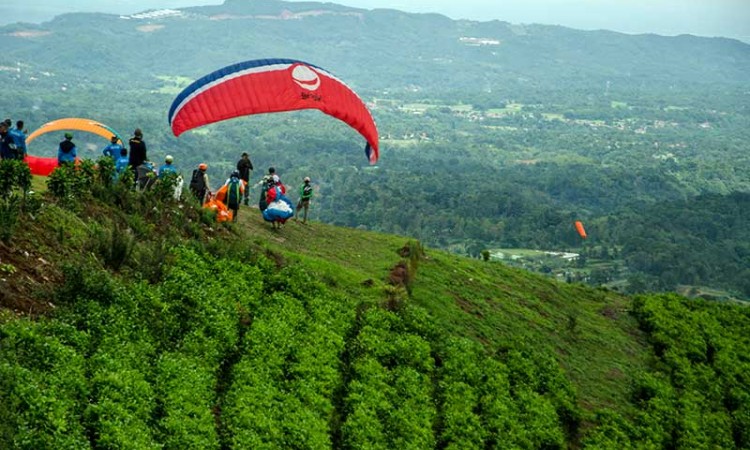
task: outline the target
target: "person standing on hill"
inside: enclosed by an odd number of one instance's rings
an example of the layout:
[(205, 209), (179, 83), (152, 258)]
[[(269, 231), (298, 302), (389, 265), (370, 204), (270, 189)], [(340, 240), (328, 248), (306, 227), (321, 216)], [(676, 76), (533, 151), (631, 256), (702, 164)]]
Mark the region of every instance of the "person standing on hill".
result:
[(235, 169), (226, 183), (227, 188), (226, 201), (227, 208), (233, 211), (233, 221), (236, 221), (242, 199), (247, 189), (244, 180), (241, 179), (241, 173)]
[(147, 150), (145, 140), (144, 142), (142, 132), (140, 128), (136, 128), (134, 131), (134, 135), (129, 141), (129, 164), (134, 173), (134, 179), (137, 179), (137, 169), (143, 162), (147, 160)]
[(23, 160), (27, 154), (26, 139), (26, 134), (23, 129), (24, 127), (24, 123), (21, 119), (16, 122), (16, 128), (10, 129), (8, 133), (12, 137), (15, 148), (15, 159)]
[(158, 178), (162, 179), (169, 173), (177, 174), (177, 170), (173, 164), (173, 156), (167, 155), (165, 158), (165, 163), (159, 167), (158, 172)]
[(119, 176), (129, 165), (129, 159), (127, 149), (121, 146), (120, 147), (119, 155), (115, 161), (115, 170)]
[(273, 176), (277, 177), (274, 166), (268, 169), (268, 174), (263, 176), (259, 182), (254, 185), (255, 187), (260, 186), (261, 190), (259, 201), (259, 208), (262, 212), (266, 209), (267, 205), (267, 193), (270, 187), (274, 186)]
[(13, 153), (13, 141), (12, 137), (9, 133), (8, 127), (5, 122), (0, 122), (0, 159), (11, 159)]
[(110, 144), (109, 144), (102, 150), (103, 156), (112, 158), (113, 160), (117, 159), (120, 155), (121, 149), (123, 149), (122, 145), (118, 144), (118, 137), (113, 135), (110, 140)]
[(305, 177), (303, 184), (300, 189), (300, 198), (296, 208), (295, 215), (295, 222), (300, 210), (304, 209), (302, 224), (306, 224), (308, 214), (308, 210), (311, 200), (313, 196), (313, 188), (309, 181), (311, 181), (309, 177)]
[(206, 172), (208, 167), (206, 163), (200, 163), (197, 169), (193, 170), (189, 187), (190, 190), (201, 205), (205, 202), (205, 198), (207, 194), (210, 194), (209, 181), (208, 176)]
[[(243, 152), (240, 159), (237, 164), (237, 171), (239, 171), (240, 179), (244, 181), (247, 188), (249, 181), (251, 173), (254, 169), (253, 165), (251, 161), (247, 152)], [(247, 207), (249, 204), (249, 189), (244, 189), (243, 200), (244, 203)]]
[(75, 145), (72, 141), (73, 137), (72, 133), (66, 132), (64, 135), (65, 140), (60, 143), (58, 149), (58, 164), (61, 166), (65, 164), (74, 164), (76, 159), (77, 153), (77, 149)]

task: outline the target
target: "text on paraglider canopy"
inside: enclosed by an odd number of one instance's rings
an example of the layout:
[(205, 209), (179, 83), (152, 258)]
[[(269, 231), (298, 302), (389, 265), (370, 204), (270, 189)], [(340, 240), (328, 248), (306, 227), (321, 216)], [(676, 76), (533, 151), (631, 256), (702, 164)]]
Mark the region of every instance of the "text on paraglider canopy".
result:
[(322, 101), (322, 97), (320, 95), (312, 93), (305, 92), (301, 92), (300, 94), (302, 99), (305, 100)]

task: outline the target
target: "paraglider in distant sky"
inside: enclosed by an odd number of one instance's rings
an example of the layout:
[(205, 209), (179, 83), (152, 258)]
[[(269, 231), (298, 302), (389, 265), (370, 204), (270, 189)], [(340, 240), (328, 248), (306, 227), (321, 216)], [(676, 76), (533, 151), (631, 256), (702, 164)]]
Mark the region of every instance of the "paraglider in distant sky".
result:
[(580, 221), (576, 221), (575, 223), (575, 227), (577, 231), (581, 238), (586, 239), (587, 235), (584, 227), (582, 222)]
[[(82, 118), (65, 118), (52, 121), (43, 125), (28, 136), (26, 140), (27, 146), (38, 137), (47, 133), (64, 130), (83, 131), (95, 134), (105, 138), (109, 140), (113, 136), (117, 136), (118, 142), (122, 144), (122, 139), (118, 133), (108, 126), (94, 120)], [(27, 155), (25, 159), (33, 175), (48, 176), (58, 166), (57, 157), (42, 157)]]
[(289, 59), (263, 59), (243, 62), (222, 68), (195, 81), (181, 92), (172, 103), (169, 113), (169, 122), (175, 136), (197, 127), (239, 116), (307, 109), (317, 109), (348, 124), (362, 135), (367, 142), (365, 151), (370, 163), (375, 164), (379, 158), (378, 132), (370, 112), (358, 95), (340, 80), (324, 69), (301, 61)]

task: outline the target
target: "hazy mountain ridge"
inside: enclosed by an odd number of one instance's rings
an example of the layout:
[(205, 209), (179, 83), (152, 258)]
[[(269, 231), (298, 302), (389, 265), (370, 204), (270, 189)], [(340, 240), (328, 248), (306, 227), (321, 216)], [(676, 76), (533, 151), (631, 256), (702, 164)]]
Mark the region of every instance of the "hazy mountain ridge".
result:
[[(580, 31), (557, 26), (511, 24), (504, 22), (455, 21), (437, 14), (413, 14), (390, 10), (364, 10), (329, 3), (233, 0), (218, 6), (205, 6), (179, 9), (180, 14), (126, 19), (113, 14), (65, 14), (41, 25), (14, 24), (0, 29), (0, 42), (3, 46), (2, 65), (29, 64), (41, 70), (80, 74), (83, 69), (91, 80), (122, 81), (113, 71), (133, 72), (127, 82), (148, 80), (151, 75), (181, 75), (193, 77), (217, 67), (246, 59), (279, 56), (312, 61), (367, 89), (391, 89), (409, 86), (432, 90), (463, 90), (480, 86), (490, 89), (550, 89), (563, 83), (578, 86), (609, 82), (615, 87), (677, 86), (694, 83), (718, 83), (737, 84), (750, 82), (750, 45), (729, 39), (685, 36), (628, 35), (605, 31)], [(96, 64), (85, 60), (94, 57)]]

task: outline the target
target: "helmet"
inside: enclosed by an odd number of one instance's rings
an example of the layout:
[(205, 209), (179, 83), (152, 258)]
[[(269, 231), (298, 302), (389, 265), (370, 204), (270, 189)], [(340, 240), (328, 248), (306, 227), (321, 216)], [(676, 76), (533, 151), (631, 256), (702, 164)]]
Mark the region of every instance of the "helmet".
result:
[(198, 168), (200, 169), (198, 170), (207, 170), (208, 167), (206, 163), (203, 163), (199, 164)]
[(64, 135), (65, 138), (67, 139), (71, 139), (73, 138), (73, 134), (69, 132), (66, 132)]
[(238, 170), (234, 170), (231, 174), (231, 177), (238, 178), (240, 177), (240, 172)]
[(165, 158), (165, 162), (169, 163), (173, 162), (173, 156), (171, 155), (167, 155)]
[(309, 182), (311, 181), (310, 178), (311, 177), (305, 177), (304, 180), (304, 182)]
[(280, 179), (278, 175), (274, 175), (273, 174), (272, 179), (275, 184), (279, 184), (280, 183)]

